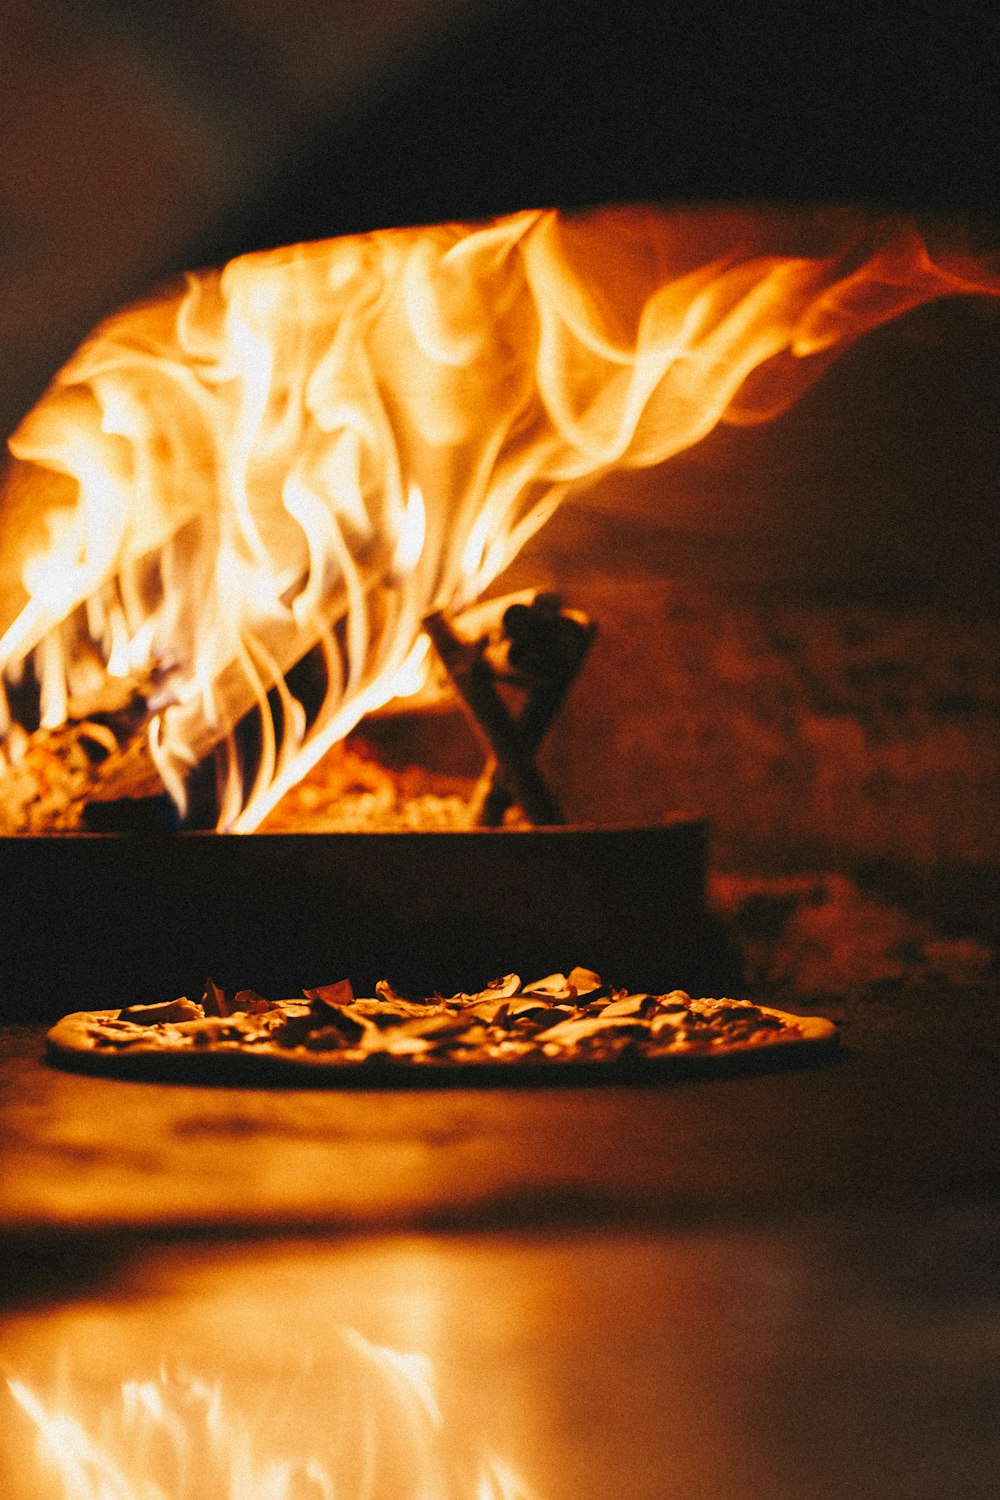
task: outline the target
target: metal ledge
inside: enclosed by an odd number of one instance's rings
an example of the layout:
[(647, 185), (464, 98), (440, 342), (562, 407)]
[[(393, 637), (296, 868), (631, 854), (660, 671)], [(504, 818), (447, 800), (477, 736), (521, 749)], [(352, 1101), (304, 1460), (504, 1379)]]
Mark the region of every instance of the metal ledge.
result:
[(0, 839), (0, 861), (6, 897), (0, 922), (0, 1018), (47, 1021), (74, 1010), (199, 995), (207, 975), (228, 988), (250, 987), (275, 998), (298, 993), (302, 986), (349, 977), (361, 993), (385, 977), (404, 989), (446, 993), (477, 986), (510, 970), (531, 977), (585, 963), (621, 985), (699, 988), (708, 982), (712, 949), (705, 905), (705, 821), (678, 816), (654, 826), (411, 833), (65, 835)]

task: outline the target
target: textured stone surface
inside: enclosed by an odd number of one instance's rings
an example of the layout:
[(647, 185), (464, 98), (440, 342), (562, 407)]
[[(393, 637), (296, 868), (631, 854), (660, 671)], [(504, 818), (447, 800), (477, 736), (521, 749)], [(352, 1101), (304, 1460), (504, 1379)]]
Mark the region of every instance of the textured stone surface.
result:
[(716, 829), (716, 857), (723, 863), (769, 854), (795, 869), (796, 864), (881, 857), (918, 867), (996, 861), (1000, 847), (1000, 633), (995, 617), (972, 618), (927, 607), (758, 603), (652, 578), (611, 583), (587, 572), (574, 589), (601, 622), (602, 636), (552, 744), (557, 783), (579, 815), (653, 816), (672, 806), (705, 812)]

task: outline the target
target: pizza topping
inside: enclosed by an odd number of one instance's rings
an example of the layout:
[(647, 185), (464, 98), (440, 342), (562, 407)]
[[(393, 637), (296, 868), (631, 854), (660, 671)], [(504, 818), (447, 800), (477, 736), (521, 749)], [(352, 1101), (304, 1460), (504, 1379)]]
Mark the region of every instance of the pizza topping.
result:
[(119, 1021), (130, 1023), (141, 1026), (150, 1026), (202, 1018), (204, 1014), (202, 1007), (184, 997), (166, 1003), (132, 1006), (119, 1013)]
[[(328, 1025), (306, 1032), (300, 1044), (309, 1050), (322, 1052), (350, 1050), (354, 1044), (352, 1038), (336, 1025)], [(283, 1045), (295, 1045), (284, 1039), (284, 1032), (282, 1036)]]
[(307, 998), (321, 1006), (328, 1006), (338, 1013), (342, 1007), (354, 1004), (354, 992), (350, 981), (345, 979), (329, 985), (304, 990), (303, 992)]
[(593, 971), (579, 968), (524, 985), (517, 975), (506, 975), (477, 992), (418, 1000), (405, 997), (383, 980), (374, 998), (356, 998), (348, 980), (304, 990), (302, 997), (272, 1001), (245, 989), (230, 998), (210, 980), (200, 1005), (186, 999), (81, 1017), (89, 1047), (104, 1052), (214, 1050), (256, 1053), (349, 1065), (376, 1064), (381, 1060), (417, 1067), (459, 1063), (604, 1062), (627, 1057), (653, 1058), (802, 1039), (796, 1018), (763, 1009), (746, 1000), (693, 998), (678, 989), (659, 995), (607, 987)]
[(207, 1017), (202, 1019), (181, 1023), (175, 1029), (182, 1039), (188, 1036), (195, 1047), (207, 1047), (223, 1042), (239, 1042), (247, 1039), (248, 1031), (244, 1020), (221, 1017)]
[[(271, 1009), (272, 1002), (248, 988), (237, 992), (230, 1005), (230, 1012), (243, 1011), (258, 1014), (266, 1012)], [(212, 985), (212, 981), (208, 981), (208, 985)], [(225, 1003), (225, 998), (223, 994), (223, 1003)]]
[(227, 1016), (231, 1009), (224, 991), (210, 979), (208, 979), (200, 1003), (206, 1017), (215, 1016)]

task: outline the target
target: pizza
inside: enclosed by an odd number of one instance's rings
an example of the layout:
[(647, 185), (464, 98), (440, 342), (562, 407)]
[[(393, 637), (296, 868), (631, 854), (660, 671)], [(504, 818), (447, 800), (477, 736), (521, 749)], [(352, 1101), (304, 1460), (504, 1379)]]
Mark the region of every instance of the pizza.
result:
[(680, 990), (657, 994), (614, 988), (590, 970), (579, 967), (526, 984), (512, 973), (476, 992), (416, 999), (399, 994), (384, 980), (371, 998), (356, 998), (349, 980), (304, 990), (300, 998), (271, 1000), (247, 989), (230, 996), (210, 981), (199, 1003), (184, 997), (162, 1004), (73, 1013), (60, 1020), (47, 1036), (48, 1058), (65, 1066), (123, 1076), (202, 1081), (336, 1085), (424, 1083), (681, 1076), (767, 1067), (825, 1053), (837, 1040), (836, 1026), (823, 1018), (795, 1016), (741, 999), (695, 998)]

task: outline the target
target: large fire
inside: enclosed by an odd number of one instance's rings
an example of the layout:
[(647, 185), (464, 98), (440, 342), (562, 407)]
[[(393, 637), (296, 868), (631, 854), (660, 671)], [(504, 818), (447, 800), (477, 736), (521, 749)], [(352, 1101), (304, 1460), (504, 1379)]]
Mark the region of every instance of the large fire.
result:
[[(673, 212), (615, 208), (577, 216), (534, 210), (487, 223), (389, 231), (245, 256), (112, 317), (89, 338), (15, 433), (0, 530), (7, 572), (0, 608), (0, 670), (7, 685), (37, 679), (42, 725), (58, 726), (99, 678), (136, 676), (148, 685), (149, 746), (164, 783), (183, 807), (187, 770), (253, 709), (260, 715), (259, 751), (250, 777), (230, 749), (219, 827), (248, 832), (360, 717), (419, 685), (428, 645), (420, 623), (431, 610), (458, 611), (482, 593), (567, 493), (614, 468), (653, 466), (702, 439), (718, 422), (758, 422), (786, 409), (859, 335), (934, 297), (1000, 289), (996, 274), (953, 249), (932, 252), (914, 226), (838, 210), (788, 219), (745, 211)], [(323, 682), (318, 702), (296, 696), (287, 674), (310, 655)]]

